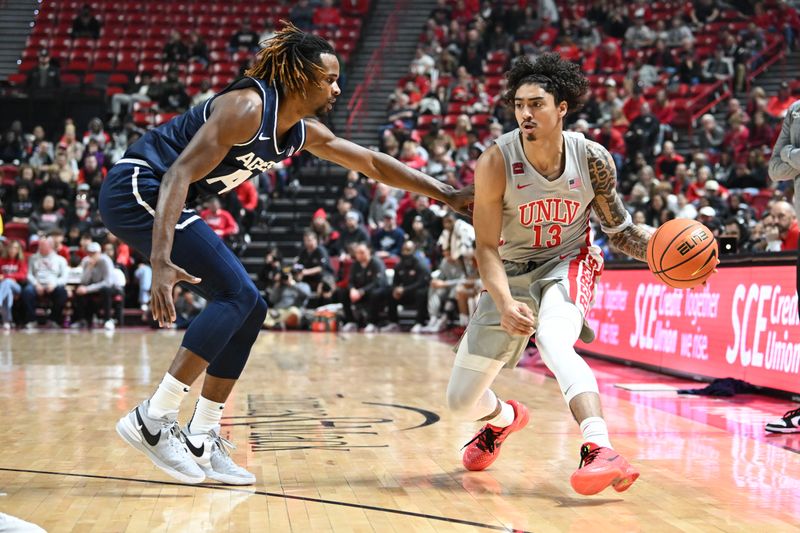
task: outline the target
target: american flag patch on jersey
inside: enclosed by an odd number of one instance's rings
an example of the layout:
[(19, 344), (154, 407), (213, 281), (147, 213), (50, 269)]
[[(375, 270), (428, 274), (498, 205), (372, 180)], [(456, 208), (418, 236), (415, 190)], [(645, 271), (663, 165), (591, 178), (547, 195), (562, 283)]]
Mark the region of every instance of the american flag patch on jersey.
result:
[(512, 171), (514, 175), (520, 174), (524, 174), (524, 166), (522, 162), (514, 162), (512, 165)]
[(581, 182), (579, 178), (577, 177), (572, 177), (568, 179), (568, 186), (570, 190), (574, 190), (580, 188)]

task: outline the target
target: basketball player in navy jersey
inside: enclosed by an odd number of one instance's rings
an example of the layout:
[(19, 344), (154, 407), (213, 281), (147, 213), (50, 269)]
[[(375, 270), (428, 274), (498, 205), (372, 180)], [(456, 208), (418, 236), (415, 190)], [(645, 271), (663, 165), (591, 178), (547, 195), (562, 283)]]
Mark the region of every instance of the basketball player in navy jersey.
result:
[[(151, 307), (154, 318), (163, 327), (176, 319), (172, 293), (174, 284), (184, 282), (209, 301), (204, 311), (193, 320), (173, 361), (154, 394), (117, 422), (117, 431), (124, 440), (150, 458), (155, 465), (183, 483), (200, 483), (206, 478), (230, 484), (253, 484), (256, 476), (234, 463), (229, 454), (230, 443), (220, 436), (220, 422), (224, 404), (243, 369), (265, 317), (267, 306), (240, 262), (193, 210), (184, 209), (187, 200), (199, 195), (227, 193), (245, 181), (302, 150), (367, 175), (386, 184), (433, 197), (463, 212), (471, 200), (471, 190), (456, 190), (406, 166), (387, 155), (374, 152), (337, 137), (317, 120), (305, 118), (330, 112), (338, 94), (339, 63), (329, 42), (288, 25), (269, 40), (244, 78), (235, 82), (209, 101), (146, 133), (109, 172), (100, 193), (100, 213), (109, 230), (149, 257), (153, 269)], [(201, 373), (206, 372), (200, 397), (184, 433), (177, 423), (178, 406)]]
[(553, 54), (544, 54), (533, 64), (523, 56), (507, 74), (508, 88), (505, 99), (514, 109), (519, 128), (501, 136), (479, 159), (475, 177), (475, 202), (476, 254), (482, 281), (488, 292), (483, 294), (459, 346), (447, 391), (448, 408), (465, 419), (486, 421), (485, 425), (465, 447), (462, 460), (468, 470), (483, 470), (495, 461), (506, 438), (529, 423), (528, 409), (516, 400), (503, 401), (489, 388), (502, 367), (515, 366), (532, 334), (545, 364), (555, 375), (564, 398), (582, 432), (585, 443), (581, 447), (579, 468), (571, 477), (572, 488), (582, 494), (594, 494), (611, 485), (618, 491), (626, 490), (640, 474), (612, 447), (600, 405), (597, 383), (591, 369), (572, 347), (579, 338), (589, 343), (595, 337), (585, 318), (594, 298), (595, 282), (603, 267), (601, 251), (590, 243), (589, 212), (593, 210), (613, 246), (631, 257), (644, 262), (649, 234), (635, 225), (617, 193), (615, 164), (606, 149), (576, 133), (563, 131), (563, 116), (577, 108), (589, 85), (577, 66)]

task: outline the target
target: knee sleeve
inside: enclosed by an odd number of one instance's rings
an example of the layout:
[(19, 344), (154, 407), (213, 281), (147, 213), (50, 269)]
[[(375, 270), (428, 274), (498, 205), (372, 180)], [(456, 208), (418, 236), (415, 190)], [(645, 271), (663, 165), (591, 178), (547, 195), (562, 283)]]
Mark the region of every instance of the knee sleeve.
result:
[(468, 420), (477, 420), (485, 417), (492, 413), (497, 407), (497, 397), (489, 388), (502, 367), (502, 362), (493, 361), (489, 359), (468, 354), (466, 341), (461, 341), (447, 389), (447, 406), (451, 413), (458, 418)]
[(540, 308), (540, 314), (535, 339), (543, 361), (546, 365), (555, 375), (567, 404), (577, 395), (586, 392), (598, 392), (597, 382), (592, 371), (585, 361), (574, 351), (574, 344), (578, 339), (582, 326), (582, 315), (575, 305), (562, 300), (554, 302)]

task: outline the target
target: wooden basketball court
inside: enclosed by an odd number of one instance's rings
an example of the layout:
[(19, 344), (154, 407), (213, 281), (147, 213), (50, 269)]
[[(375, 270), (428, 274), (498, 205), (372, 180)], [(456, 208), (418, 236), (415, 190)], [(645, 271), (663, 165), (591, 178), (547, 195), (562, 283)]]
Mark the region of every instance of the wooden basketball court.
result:
[[(0, 462), (0, 511), (34, 522), (49, 531), (111, 532), (134, 531), (324, 532), (525, 531), (539, 532), (674, 531), (796, 531), (800, 520), (800, 436), (765, 436), (762, 423), (792, 406), (788, 402), (746, 395), (729, 400), (677, 396), (671, 391), (634, 392), (615, 387), (620, 383), (673, 383), (677, 380), (594, 360), (613, 444), (642, 472), (639, 481), (622, 496), (611, 490), (590, 498), (573, 493), (567, 480), (578, 464), (579, 433), (553, 380), (539, 367), (502, 372), (495, 388), (503, 397), (523, 400), (531, 409), (531, 425), (508, 440), (497, 463), (488, 472), (467, 472), (461, 467), (459, 449), (473, 434), (477, 425), (448, 419), (443, 401), (453, 355), (448, 345), (437, 338), (407, 335), (261, 334), (244, 375), (226, 408), (223, 431), (239, 446), (233, 456), (258, 476), (256, 487), (244, 488), (210, 484), (187, 486), (176, 483), (121, 441), (113, 429), (118, 418), (152, 392), (168, 365), (181, 337), (180, 333), (125, 330), (114, 332), (16, 332), (0, 337), (0, 406), (3, 434)], [(200, 388), (195, 385), (180, 420), (184, 424)]]

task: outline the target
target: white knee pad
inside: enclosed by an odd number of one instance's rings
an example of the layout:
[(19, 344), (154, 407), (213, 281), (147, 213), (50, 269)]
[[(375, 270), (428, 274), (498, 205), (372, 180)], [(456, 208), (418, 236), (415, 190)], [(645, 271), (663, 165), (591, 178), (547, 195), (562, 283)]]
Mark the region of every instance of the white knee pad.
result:
[(577, 395), (586, 392), (598, 392), (597, 382), (590, 368), (574, 349), (574, 344), (578, 340), (583, 323), (583, 318), (577, 307), (573, 304), (562, 300), (553, 302), (541, 309), (535, 339), (543, 361), (546, 365), (555, 375), (567, 404)]

